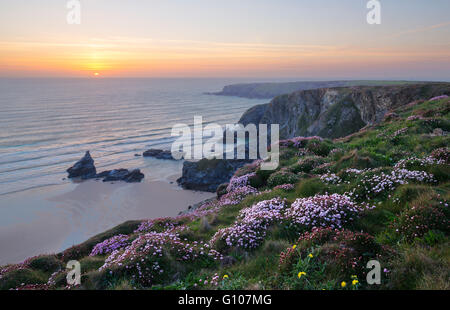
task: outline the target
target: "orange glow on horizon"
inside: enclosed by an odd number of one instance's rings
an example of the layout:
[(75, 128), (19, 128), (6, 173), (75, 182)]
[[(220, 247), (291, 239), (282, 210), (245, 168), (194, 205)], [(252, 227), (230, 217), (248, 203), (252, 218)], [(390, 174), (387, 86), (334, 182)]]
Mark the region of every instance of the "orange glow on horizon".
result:
[(0, 42), (0, 71), (15, 73), (42, 74), (72, 76), (91, 76), (98, 77), (106, 75), (110, 77), (143, 76), (238, 76), (242, 74), (257, 74), (275, 72), (283, 74), (313, 75), (357, 71), (362, 68), (382, 70), (394, 67), (404, 68), (411, 64), (425, 61), (432, 67), (450, 57), (448, 49), (440, 49), (395, 47), (373, 48), (361, 46), (303, 45), (254, 44), (182, 41), (178, 42), (156, 42), (143, 39), (119, 38), (100, 41), (101, 45), (90, 42), (67, 43), (63, 42)]

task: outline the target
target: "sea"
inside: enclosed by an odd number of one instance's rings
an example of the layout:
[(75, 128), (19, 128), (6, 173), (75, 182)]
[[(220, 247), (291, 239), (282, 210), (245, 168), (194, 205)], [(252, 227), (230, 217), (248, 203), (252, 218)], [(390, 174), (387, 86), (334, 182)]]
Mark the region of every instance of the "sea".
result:
[[(145, 175), (145, 182), (168, 181), (168, 177), (181, 173), (182, 163), (136, 156), (151, 148), (169, 149), (175, 138), (171, 136), (172, 127), (176, 124), (192, 125), (196, 116), (202, 116), (204, 124), (215, 123), (221, 125), (234, 124), (248, 108), (270, 100), (241, 98), (210, 95), (205, 93), (220, 91), (224, 85), (256, 81), (243, 79), (195, 78), (0, 78), (0, 263), (14, 262), (39, 253), (40, 246), (29, 250), (25, 249), (35, 243), (32, 235), (40, 236), (39, 240), (52, 239), (55, 232), (41, 233), (37, 231), (57, 221), (61, 228), (74, 219), (55, 217), (58, 212), (72, 210), (80, 223), (71, 224), (69, 231), (53, 245), (40, 247), (50, 252), (61, 250), (120, 222), (137, 217), (140, 213), (132, 212), (107, 190), (103, 193), (102, 200), (93, 200), (86, 206), (85, 191), (77, 190), (81, 185), (67, 178), (66, 170), (78, 160), (89, 150), (94, 160), (98, 172), (116, 168), (141, 169)], [(102, 204), (102, 219), (109, 216), (108, 204), (115, 205), (114, 210), (120, 209), (120, 215), (111, 220), (89, 224), (90, 231), (83, 222), (93, 218), (92, 211), (96, 209), (96, 203)], [(46, 219), (39, 225), (35, 223), (38, 217)], [(55, 199), (68, 194), (72, 199)], [(160, 211), (158, 215), (173, 216)], [(131, 193), (133, 184), (127, 186)], [(11, 242), (20, 243), (12, 247)], [(133, 199), (128, 193), (127, 200)]]

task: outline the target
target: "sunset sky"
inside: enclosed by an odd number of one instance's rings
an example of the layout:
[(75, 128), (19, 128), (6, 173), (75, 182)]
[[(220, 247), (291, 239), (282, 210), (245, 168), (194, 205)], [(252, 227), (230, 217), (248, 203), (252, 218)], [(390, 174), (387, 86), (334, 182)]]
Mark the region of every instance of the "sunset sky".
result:
[(382, 25), (369, 25), (366, 21), (366, 0), (136, 0), (81, 0), (81, 25), (69, 25), (66, 21), (68, 0), (2, 0), (0, 4), (0, 77), (51, 76), (85, 77), (89, 76), (118, 77), (276, 77), (311, 79), (381, 79), (450, 80), (450, 0), (382, 0)]

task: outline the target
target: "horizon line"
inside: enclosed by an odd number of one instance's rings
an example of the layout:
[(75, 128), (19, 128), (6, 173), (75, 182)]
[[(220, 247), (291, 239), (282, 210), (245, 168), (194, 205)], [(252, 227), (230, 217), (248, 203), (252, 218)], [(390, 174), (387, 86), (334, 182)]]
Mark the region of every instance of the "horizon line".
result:
[(98, 77), (90, 76), (0, 76), (0, 79), (90, 79), (94, 80), (115, 79), (200, 79), (239, 79), (246, 80), (250, 79), (259, 80), (275, 80), (279, 79), (286, 80), (291, 80), (295, 82), (321, 81), (325, 82), (340, 81), (387, 81), (410, 82), (450, 82), (450, 79), (418, 79), (396, 78), (351, 78), (347, 77), (339, 78), (315, 78), (293, 77), (284, 77), (280, 76), (266, 77), (258, 77), (222, 76), (179, 76), (160, 76), (162, 77), (154, 76), (102, 76)]

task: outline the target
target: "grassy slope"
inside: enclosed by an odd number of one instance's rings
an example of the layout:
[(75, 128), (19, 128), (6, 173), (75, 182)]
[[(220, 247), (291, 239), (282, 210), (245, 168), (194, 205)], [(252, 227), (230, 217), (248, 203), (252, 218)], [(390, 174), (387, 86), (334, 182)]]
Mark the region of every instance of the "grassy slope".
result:
[[(1, 267), (0, 289), (17, 288), (65, 288), (65, 272), (61, 267), (70, 259), (80, 260), (83, 274), (81, 289), (127, 289), (131, 288), (180, 289), (210, 288), (227, 289), (370, 289), (378, 288), (397, 289), (450, 289), (450, 267), (448, 209), (445, 205), (449, 199), (449, 164), (427, 164), (409, 163), (407, 169), (431, 172), (439, 182), (432, 183), (410, 182), (382, 192), (373, 197), (364, 197), (363, 183), (364, 173), (350, 176), (344, 172), (347, 168), (366, 169), (378, 169), (365, 173), (376, 175), (391, 172), (395, 163), (409, 157), (425, 158), (435, 149), (448, 147), (450, 137), (431, 134), (436, 127), (450, 132), (450, 100), (444, 99), (439, 101), (415, 103), (402, 107), (382, 123), (342, 139), (307, 142), (302, 150), (310, 153), (305, 157), (299, 157), (298, 148), (293, 145), (281, 148), (281, 164), (278, 171), (270, 173), (258, 170), (249, 183), (265, 193), (248, 196), (236, 205), (224, 205), (206, 216), (156, 220), (150, 230), (160, 232), (166, 229), (166, 222), (178, 227), (183, 225), (187, 228), (179, 232), (182, 244), (191, 244), (195, 241), (208, 242), (219, 229), (233, 225), (240, 211), (261, 201), (277, 197), (286, 198), (289, 205), (298, 198), (328, 193), (342, 194), (353, 190), (361, 195), (354, 199), (358, 203), (369, 202), (377, 208), (366, 211), (358, 218), (346, 224), (346, 233), (326, 240), (317, 235), (310, 238), (298, 237), (311, 229), (307, 227), (288, 228), (283, 224), (274, 224), (269, 227), (262, 243), (254, 249), (248, 250), (237, 247), (215, 247), (235, 263), (227, 265), (204, 257), (184, 262), (177, 259), (177, 253), (167, 247), (163, 249), (164, 255), (156, 260), (166, 269), (161, 275), (153, 276), (151, 283), (136, 276), (136, 272), (122, 266), (133, 264), (127, 261), (121, 266), (116, 265), (98, 272), (108, 255), (88, 256), (95, 244), (117, 234), (125, 234), (135, 239), (138, 222), (128, 222), (57, 255), (48, 255), (30, 259), (22, 264)], [(376, 257), (382, 263), (382, 285), (369, 287), (365, 282), (365, 261)], [(337, 184), (326, 183), (319, 178), (326, 172), (335, 173), (343, 181)], [(277, 184), (291, 183), (295, 180), (294, 190), (272, 189)], [(244, 167), (237, 174), (251, 172), (252, 168)], [(412, 227), (407, 221), (412, 216), (416, 219)], [(59, 270), (53, 275), (51, 285), (46, 284), (51, 274)], [(359, 265), (352, 267), (352, 261), (360, 259)], [(152, 265), (156, 259), (144, 256)], [(355, 275), (360, 282), (351, 285)], [(416, 119), (406, 120), (412, 115), (421, 116)], [(368, 235), (357, 235), (362, 231)], [(299, 272), (306, 272), (299, 278)], [(433, 212), (438, 212), (438, 220)], [(347, 285), (342, 288), (343, 280)], [(295, 250), (290, 250), (295, 243)]]

